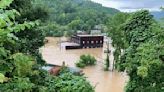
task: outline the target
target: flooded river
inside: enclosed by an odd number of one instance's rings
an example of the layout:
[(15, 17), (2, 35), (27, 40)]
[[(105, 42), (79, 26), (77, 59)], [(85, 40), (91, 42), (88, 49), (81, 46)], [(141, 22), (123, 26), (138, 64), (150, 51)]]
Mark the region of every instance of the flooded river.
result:
[[(52, 64), (62, 65), (63, 60), (69, 67), (75, 67), (75, 62), (77, 62), (80, 56), (81, 55), (85, 54), (89, 54), (93, 56), (97, 59), (97, 64), (94, 66), (84, 68), (83, 71), (85, 74), (85, 75), (90, 82), (93, 86), (96, 86), (95, 90), (97, 91), (95, 92), (124, 92), (124, 86), (125, 86), (128, 79), (128, 78), (125, 73), (120, 73), (116, 71), (110, 72), (112, 71), (105, 71), (103, 70), (104, 66), (104, 60), (106, 55), (104, 53), (104, 49), (106, 48), (104, 45), (104, 48), (99, 48), (85, 49), (69, 50), (65, 50), (63, 44), (58, 43), (61, 41), (61, 39), (59, 38), (48, 37), (45, 39), (48, 39), (48, 43), (43, 47), (41, 49), (42, 54), (44, 59), (45, 59), (47, 63)], [(111, 53), (110, 57), (111, 65), (113, 62), (113, 57)], [(113, 52), (113, 49), (111, 45), (110, 44), (110, 48)], [(65, 40), (64, 37), (62, 40)], [(112, 68), (112, 64), (110, 67)]]

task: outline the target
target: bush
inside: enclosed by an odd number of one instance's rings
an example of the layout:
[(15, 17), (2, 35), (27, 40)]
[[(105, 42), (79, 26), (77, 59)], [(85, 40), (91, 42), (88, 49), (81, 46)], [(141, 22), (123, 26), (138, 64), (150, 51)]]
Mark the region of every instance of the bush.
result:
[(105, 61), (105, 66), (104, 70), (107, 71), (109, 70), (110, 65), (109, 54), (107, 54), (107, 56), (105, 57), (107, 57)]
[(76, 64), (77, 67), (84, 68), (86, 66), (91, 65), (95, 65), (96, 61), (95, 57), (94, 57), (90, 55), (82, 55), (81, 54), (80, 59)]
[(85, 64), (81, 62), (77, 62), (76, 65), (77, 67), (84, 68), (86, 65)]

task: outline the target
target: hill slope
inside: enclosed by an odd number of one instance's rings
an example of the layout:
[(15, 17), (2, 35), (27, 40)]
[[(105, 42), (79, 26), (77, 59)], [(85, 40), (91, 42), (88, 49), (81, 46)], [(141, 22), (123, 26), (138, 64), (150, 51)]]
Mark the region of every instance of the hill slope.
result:
[[(89, 0), (36, 0), (38, 4), (39, 1), (40, 3), (41, 1), (42, 5), (47, 5), (47, 8), (48, 6), (50, 12), (50, 16), (49, 21), (54, 23), (55, 22), (58, 27), (64, 26), (64, 29), (67, 30), (83, 30), (87, 31), (93, 29), (95, 25), (104, 24), (105, 24), (110, 17), (120, 11), (112, 8), (103, 7), (101, 4), (95, 3)], [(62, 27), (61, 29), (63, 29)]]
[[(89, 19), (94, 19), (98, 18), (102, 19), (103, 17), (108, 16), (105, 14), (112, 15), (120, 11), (117, 10), (112, 8), (110, 8), (104, 7), (100, 4), (95, 3), (88, 0), (45, 0), (45, 1), (43, 0), (45, 5), (45, 2), (50, 9), (51, 7), (51, 13), (50, 11), (51, 17), (51, 18), (55, 20), (60, 24), (66, 24), (70, 22), (75, 19), (77, 19), (77, 17), (80, 17), (84, 22)], [(62, 19), (68, 20), (66, 21), (62, 21)]]

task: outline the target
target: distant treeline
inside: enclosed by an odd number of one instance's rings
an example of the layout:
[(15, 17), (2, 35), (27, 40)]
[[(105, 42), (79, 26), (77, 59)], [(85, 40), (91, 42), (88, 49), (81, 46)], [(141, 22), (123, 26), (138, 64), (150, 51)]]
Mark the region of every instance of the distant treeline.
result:
[(102, 26), (107, 23), (108, 19), (115, 14), (119, 12), (118, 10), (111, 8), (104, 7), (100, 4), (92, 2), (89, 0), (35, 0), (35, 3), (33, 4), (40, 4), (46, 8), (49, 13), (49, 18), (47, 18), (46, 22), (46, 26), (43, 28), (46, 29), (47, 35), (54, 36), (61, 36), (65, 34), (63, 33), (67, 33), (64, 35), (70, 35), (76, 31), (77, 30), (83, 30), (88, 32), (92, 29), (94, 29), (95, 25), (100, 25)]

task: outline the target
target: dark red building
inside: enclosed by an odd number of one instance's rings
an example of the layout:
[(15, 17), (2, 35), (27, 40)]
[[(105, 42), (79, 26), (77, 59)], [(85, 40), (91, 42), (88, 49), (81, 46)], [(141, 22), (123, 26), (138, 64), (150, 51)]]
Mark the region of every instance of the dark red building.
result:
[(75, 35), (71, 37), (71, 41), (75, 43), (79, 44), (79, 46), (66, 46), (66, 49), (72, 49), (87, 48), (94, 48), (103, 47), (104, 37), (105, 36), (97, 35)]

